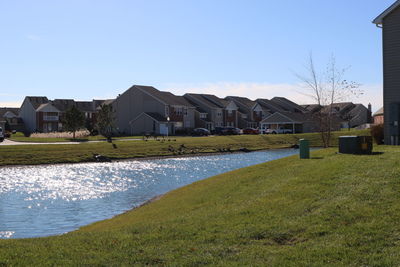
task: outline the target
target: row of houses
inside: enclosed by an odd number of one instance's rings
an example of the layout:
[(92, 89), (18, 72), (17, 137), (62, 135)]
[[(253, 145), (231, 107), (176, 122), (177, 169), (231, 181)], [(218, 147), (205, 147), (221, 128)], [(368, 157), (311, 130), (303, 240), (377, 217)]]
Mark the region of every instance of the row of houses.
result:
[(78, 101), (71, 99), (60, 99), (50, 100), (46, 97), (29, 96), (24, 99), (22, 106), (18, 109), (4, 109), (3, 116), (0, 112), (0, 120), (9, 121), (8, 125), (29, 132), (50, 132), (63, 130), (63, 118), (67, 110), (73, 106), (85, 113), (86, 119), (95, 124), (97, 112), (103, 104), (111, 104), (115, 113), (115, 129), (120, 134), (131, 135), (147, 133), (153, 133), (163, 135), (184, 133), (199, 127), (213, 130), (219, 127), (226, 127), (272, 129), (290, 129), (293, 133), (312, 132), (318, 130), (318, 126), (314, 114), (329, 109), (334, 112), (336, 119), (334, 129), (339, 129), (343, 127), (354, 127), (371, 122), (371, 107), (367, 108), (363, 104), (345, 103), (338, 103), (328, 107), (324, 107), (316, 105), (299, 105), (283, 97), (275, 97), (271, 99), (261, 99), (251, 100), (245, 97), (235, 96), (229, 96), (221, 98), (211, 94), (200, 94), (188, 93), (182, 96), (177, 96), (170, 92), (161, 91), (151, 86), (134, 85), (114, 99), (106, 100)]

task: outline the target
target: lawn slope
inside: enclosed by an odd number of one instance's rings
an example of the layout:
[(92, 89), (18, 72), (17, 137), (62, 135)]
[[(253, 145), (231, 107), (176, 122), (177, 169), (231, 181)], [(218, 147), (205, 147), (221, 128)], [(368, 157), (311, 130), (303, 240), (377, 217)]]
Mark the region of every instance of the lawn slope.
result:
[(393, 266), (400, 262), (400, 156), (400, 148), (383, 146), (375, 149), (384, 153), (370, 156), (339, 155), (334, 148), (311, 153), (314, 159), (300, 160), (295, 156), (258, 165), (216, 176), (170, 192), (157, 201), (111, 219), (93, 224), (63, 236), (34, 239), (10, 240), (0, 240), (0, 265), (134, 265), (181, 265), (260, 266)]
[[(164, 140), (157, 140), (152, 139), (148, 141), (139, 140), (135, 141), (117, 141), (112, 144), (105, 142), (73, 144), (25, 145), (11, 146), (0, 146), (0, 166), (12, 165), (67, 163), (88, 162), (93, 161), (93, 154), (100, 154), (108, 157), (112, 159), (121, 159), (151, 157), (168, 156), (177, 155), (181, 146), (184, 145), (184, 150), (181, 154), (214, 153), (228, 150), (233, 151), (237, 151), (242, 148), (246, 148), (250, 150), (258, 150), (274, 148), (284, 148), (297, 144), (299, 139), (304, 138), (309, 139), (312, 146), (322, 146), (319, 134), (311, 133), (311, 134), (279, 135), (256, 135), (197, 137), (174, 137)], [(337, 136), (346, 134), (369, 135), (369, 131), (365, 131), (337, 132), (333, 134), (332, 145), (337, 144)]]

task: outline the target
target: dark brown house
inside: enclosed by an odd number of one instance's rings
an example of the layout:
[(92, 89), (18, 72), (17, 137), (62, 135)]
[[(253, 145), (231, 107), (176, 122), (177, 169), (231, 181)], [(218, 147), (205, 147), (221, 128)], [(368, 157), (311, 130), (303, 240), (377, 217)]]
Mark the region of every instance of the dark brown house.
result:
[(382, 28), (383, 42), (383, 71), (384, 75), (383, 80), (383, 98), (385, 114), (384, 119), (385, 144), (396, 145), (400, 145), (399, 135), (400, 137), (400, 0), (398, 0), (381, 14), (373, 21), (379, 28)]

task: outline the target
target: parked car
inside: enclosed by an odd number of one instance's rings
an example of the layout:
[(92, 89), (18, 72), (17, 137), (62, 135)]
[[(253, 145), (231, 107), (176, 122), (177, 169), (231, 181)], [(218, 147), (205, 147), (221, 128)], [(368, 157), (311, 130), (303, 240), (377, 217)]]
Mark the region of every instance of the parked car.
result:
[(235, 127), (226, 127), (222, 130), (222, 134), (225, 135), (237, 135), (241, 134), (241, 130)]
[(246, 128), (244, 129), (243, 130), (243, 134), (258, 134), (261, 132), (257, 129), (253, 128)]
[(193, 135), (200, 136), (207, 136), (211, 134), (209, 130), (205, 128), (195, 128), (193, 131)]
[(0, 142), (3, 142), (4, 140), (4, 133), (2, 128), (0, 126)]
[(267, 134), (290, 134), (294, 132), (290, 129), (280, 128), (278, 129), (266, 129), (265, 132)]
[(212, 132), (212, 134), (218, 135), (222, 135), (223, 133), (224, 127), (215, 127), (215, 128)]

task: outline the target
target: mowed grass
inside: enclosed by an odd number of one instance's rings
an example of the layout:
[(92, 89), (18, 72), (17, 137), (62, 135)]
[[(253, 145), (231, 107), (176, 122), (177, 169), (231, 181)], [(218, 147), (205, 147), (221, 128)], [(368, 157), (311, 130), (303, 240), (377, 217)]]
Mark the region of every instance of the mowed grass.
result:
[[(24, 145), (12, 146), (0, 146), (0, 166), (9, 165), (68, 163), (88, 162), (93, 161), (93, 154), (100, 154), (113, 159), (122, 159), (182, 155), (204, 153), (212, 153), (223, 152), (228, 150), (233, 152), (245, 148), (249, 150), (258, 150), (274, 148), (286, 148), (298, 143), (299, 139), (304, 138), (309, 139), (312, 146), (322, 146), (319, 134), (314, 133), (310, 134), (280, 135), (253, 135), (231, 136), (189, 137), (173, 137), (165, 140), (167, 141), (150, 139), (147, 141), (140, 140), (132, 141), (115, 141), (114, 145), (106, 142), (73, 144)], [(335, 132), (332, 144), (337, 146), (337, 137), (344, 134), (341, 132)], [(369, 134), (369, 131), (351, 131), (350, 134), (362, 135)], [(184, 145), (184, 149), (180, 151), (181, 145)]]
[[(50, 143), (71, 142), (79, 142), (98, 141), (106, 141), (105, 137), (100, 135), (92, 136), (79, 137), (75, 139), (71, 138), (51, 137), (25, 137), (22, 133), (18, 132), (19, 133), (14, 134), (13, 133), (9, 139), (12, 141), (20, 142), (39, 143)], [(126, 137), (119, 137), (115, 139), (133, 139), (142, 138), (142, 136), (128, 136)]]
[(31, 239), (11, 240), (0, 240), (0, 265), (59, 266), (65, 265), (128, 266), (154, 265), (159, 266), (197, 266), (201, 265), (218, 266), (396, 266), (400, 261), (400, 148), (380, 146), (374, 149), (384, 154), (358, 156), (337, 154), (334, 148), (312, 152), (312, 160), (301, 160), (295, 156), (250, 167), (213, 177), (170, 192), (154, 202), (106, 221), (99, 222), (61, 236)]

